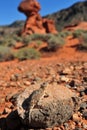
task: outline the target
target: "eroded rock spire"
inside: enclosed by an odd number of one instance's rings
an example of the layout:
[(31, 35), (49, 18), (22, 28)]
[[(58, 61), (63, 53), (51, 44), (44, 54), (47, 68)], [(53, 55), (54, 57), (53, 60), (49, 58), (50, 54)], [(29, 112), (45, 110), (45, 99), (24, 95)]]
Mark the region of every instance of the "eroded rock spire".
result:
[(34, 33), (38, 33), (42, 34), (47, 33), (57, 33), (56, 29), (55, 28), (54, 22), (55, 21), (44, 18), (42, 18), (39, 13), (39, 12), (41, 8), (40, 4), (35, 0), (23, 0), (20, 4), (18, 8), (19, 11), (25, 14), (27, 18), (25, 23), (24, 28), (22, 32), (22, 34), (29, 34), (29, 35)]

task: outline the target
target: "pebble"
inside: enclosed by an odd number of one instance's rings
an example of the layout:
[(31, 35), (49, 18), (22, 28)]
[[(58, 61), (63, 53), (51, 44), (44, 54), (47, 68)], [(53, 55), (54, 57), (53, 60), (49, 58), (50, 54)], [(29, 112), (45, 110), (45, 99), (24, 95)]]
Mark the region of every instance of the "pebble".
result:
[(75, 81), (73, 80), (71, 80), (69, 84), (71, 87), (75, 87)]
[(0, 104), (3, 104), (5, 102), (5, 98), (4, 97), (0, 97)]
[(80, 120), (80, 118), (78, 114), (77, 113), (73, 114), (72, 118), (74, 120), (72, 121), (79, 122)]
[(87, 82), (87, 77), (83, 77), (84, 82)]
[(27, 86), (29, 86), (31, 83), (28, 81), (24, 81), (23, 84)]
[(87, 102), (82, 102), (80, 105), (80, 112), (84, 112), (84, 111), (87, 107)]
[(72, 68), (65, 68), (62, 72), (63, 75), (67, 75), (72, 74)]
[(83, 113), (83, 119), (84, 117), (87, 121), (87, 111), (86, 109)]
[(66, 82), (69, 82), (70, 79), (65, 76), (60, 76), (60, 81), (68, 83)]
[(20, 76), (19, 74), (14, 74), (10, 77), (10, 81), (17, 81)]
[(87, 130), (87, 125), (85, 125), (82, 127), (86, 130)]

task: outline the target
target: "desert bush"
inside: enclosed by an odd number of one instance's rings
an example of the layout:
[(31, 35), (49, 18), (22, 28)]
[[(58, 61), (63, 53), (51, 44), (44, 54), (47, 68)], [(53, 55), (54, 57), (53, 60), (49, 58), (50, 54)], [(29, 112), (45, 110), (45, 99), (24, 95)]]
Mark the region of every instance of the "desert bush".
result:
[(51, 51), (55, 51), (56, 50), (64, 44), (64, 38), (63, 40), (64, 37), (58, 33), (59, 34), (52, 34), (48, 33), (50, 34), (34, 34), (29, 37), (31, 37), (31, 41), (37, 41), (35, 42), (40, 41), (41, 42), (42, 41), (47, 42), (48, 46), (48, 50)]
[(79, 49), (82, 50), (87, 50), (87, 32), (83, 33), (79, 39), (80, 44)]
[(83, 50), (87, 50), (87, 30), (77, 30), (73, 32), (73, 36), (74, 38), (78, 38), (79, 42), (79, 44), (77, 48), (77, 49), (82, 51)]
[(13, 35), (13, 39), (17, 42), (22, 42), (22, 37), (21, 37), (17, 35)]
[(0, 46), (0, 63), (2, 61), (6, 61), (14, 59), (14, 56), (10, 48), (8, 47)]
[(37, 48), (41, 46), (42, 45), (42, 41), (41, 40), (37, 40), (35, 41), (36, 43)]
[(48, 46), (48, 50), (51, 51), (55, 51), (59, 48), (63, 46), (64, 42), (64, 40), (61, 36), (57, 35), (58, 36), (54, 35), (53, 36), (52, 34), (47, 42)]
[(13, 36), (14, 35), (7, 34), (9, 35), (3, 36), (0, 40), (0, 45), (11, 47), (14, 47), (16, 43), (16, 41)]
[(43, 40), (41, 41), (45, 40), (46, 36), (46, 34), (32, 34), (31, 37), (32, 40)]
[(40, 53), (36, 50), (33, 48), (24, 48), (20, 49), (16, 54), (15, 52), (15, 57), (19, 59), (20, 60), (32, 59), (36, 59), (40, 58)]
[(80, 38), (84, 32), (85, 32), (87, 31), (83, 30), (77, 29), (79, 30), (75, 30), (72, 34), (74, 39), (75, 38)]
[(23, 37), (22, 38), (22, 42), (26, 47), (29, 43), (30, 45), (30, 42), (32, 42), (31, 36), (25, 36)]
[(47, 34), (32, 34), (31, 36), (31, 40), (38, 40), (47, 42), (48, 40), (51, 36), (51, 35), (55, 35), (50, 33), (49, 33)]
[(68, 31), (64, 31), (60, 32), (56, 35), (60, 35), (60, 37), (65, 38), (68, 36), (72, 35), (72, 32)]
[(16, 42), (14, 39), (10, 38), (6, 37), (8, 38), (5, 37), (4, 39), (0, 40), (0, 44), (4, 46), (13, 47), (15, 46)]

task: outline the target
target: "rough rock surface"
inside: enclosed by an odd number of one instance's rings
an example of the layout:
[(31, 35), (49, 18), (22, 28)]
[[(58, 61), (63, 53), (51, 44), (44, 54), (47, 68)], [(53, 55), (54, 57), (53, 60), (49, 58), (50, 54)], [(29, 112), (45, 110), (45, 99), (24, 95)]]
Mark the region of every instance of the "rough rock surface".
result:
[[(18, 96), (17, 101), (17, 108), (19, 116), (20, 116), (23, 123), (24, 124), (30, 128), (45, 128), (50, 127), (57, 126), (63, 123), (68, 120), (72, 116), (74, 109), (74, 104), (72, 98), (74, 97), (74, 93), (70, 90), (67, 88), (63, 86), (61, 86), (56, 83), (51, 84), (45, 83), (42, 84), (40, 85), (39, 83), (36, 87), (36, 85), (32, 85), (28, 88), (22, 93)], [(38, 89), (36, 91), (36, 88), (40, 88)], [(33, 90), (35, 91), (32, 91)]]
[(21, 2), (18, 8), (19, 11), (23, 13), (27, 16), (27, 20), (26, 20), (24, 28), (22, 32), (22, 34), (26, 34), (41, 33), (41, 34), (48, 33), (57, 33), (56, 29), (55, 28), (54, 22), (51, 20), (46, 19), (42, 18), (38, 12), (39, 12), (41, 8), (39, 3), (35, 0), (25, 0)]

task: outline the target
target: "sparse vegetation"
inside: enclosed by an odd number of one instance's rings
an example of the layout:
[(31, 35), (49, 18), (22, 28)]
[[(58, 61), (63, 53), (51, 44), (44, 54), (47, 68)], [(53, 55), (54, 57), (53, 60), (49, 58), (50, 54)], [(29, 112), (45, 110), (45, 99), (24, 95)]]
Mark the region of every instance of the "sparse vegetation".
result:
[(35, 48), (39, 48), (42, 44), (42, 41), (41, 40), (37, 40), (36, 42), (36, 46), (38, 47)]
[(10, 48), (9, 47), (1, 46), (0, 47), (0, 62), (3, 61), (8, 61), (14, 59), (14, 56)]
[(26, 37), (22, 37), (22, 42), (26, 47), (29, 43), (30, 45), (30, 43), (32, 40), (31, 41), (31, 36), (24, 36)]
[(60, 37), (65, 38), (68, 36), (72, 35), (72, 32), (68, 31), (62, 31), (57, 35), (60, 35)]
[(81, 36), (81, 38), (79, 38), (80, 44), (79, 50), (80, 48), (80, 50), (84, 50), (87, 51), (87, 32), (83, 33)]
[(59, 35), (51, 35), (51, 36), (47, 42), (48, 46), (48, 50), (51, 51), (55, 51), (61, 47), (62, 47), (64, 43), (64, 39)]
[(79, 39), (79, 43), (80, 43), (77, 49), (82, 51), (87, 50), (87, 30), (77, 30), (73, 32), (73, 36), (74, 38), (78, 38)]
[[(25, 36), (20, 37), (16, 34), (12, 33), (13, 34), (4, 35), (4, 36), (0, 38), (0, 45), (1, 45), (6, 48), (6, 47), (11, 49), (15, 49), (15, 47), (17, 43), (17, 42), (21, 42), (21, 43), (25, 45), (21, 47), (23, 48), (18, 50), (17, 50), (16, 54), (14, 50), (14, 57), (18, 58), (19, 60), (30, 59), (35, 59), (40, 57), (40, 52), (37, 51), (37, 50), (42, 44), (42, 42), (46, 42), (47, 44), (47, 51), (55, 51), (59, 48), (63, 46), (64, 42), (65, 34), (67, 37), (67, 35), (64, 31), (63, 35), (62, 33), (60, 34), (61, 33), (55, 34), (33, 34), (28, 36), (28, 35), (24, 37)], [(35, 42), (35, 48), (29, 48), (28, 45), (31, 44), (31, 47), (33, 42)]]
[(40, 58), (40, 53), (36, 50), (33, 48), (23, 48), (19, 50), (15, 55), (15, 57), (19, 59), (20, 60), (34, 59), (36, 59)]
[(74, 39), (75, 38), (79, 38), (83, 35), (82, 34), (86, 32), (87, 31), (79, 29), (77, 30), (75, 30), (72, 34)]
[(13, 39), (7, 38), (8, 39), (5, 38), (2, 42), (1, 44), (4, 46), (10, 47), (14, 47), (16, 43), (17, 42)]

